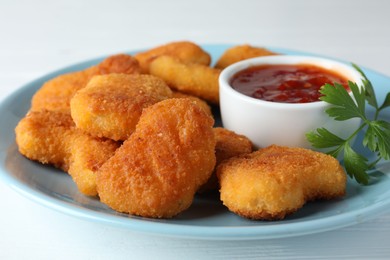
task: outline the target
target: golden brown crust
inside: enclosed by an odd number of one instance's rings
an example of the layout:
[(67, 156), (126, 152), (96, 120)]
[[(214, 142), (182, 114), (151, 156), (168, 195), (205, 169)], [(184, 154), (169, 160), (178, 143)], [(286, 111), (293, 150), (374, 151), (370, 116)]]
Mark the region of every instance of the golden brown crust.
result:
[(110, 157), (114, 155), (115, 151), (119, 148), (120, 144), (109, 139), (101, 138), (95, 138), (78, 130), (74, 134), (70, 143), (70, 158), (71, 160), (68, 172), (77, 186), (80, 192), (89, 196), (97, 196), (96, 179), (96, 172)]
[(208, 66), (211, 62), (211, 58), (209, 54), (204, 51), (201, 47), (191, 42), (185, 41), (181, 41), (177, 42), (174, 42), (159, 46), (151, 49), (147, 51), (135, 54), (135, 57), (139, 62), (143, 73), (149, 73), (149, 67), (151, 62), (156, 58), (163, 55), (171, 56), (176, 58), (182, 62), (187, 64), (192, 63), (200, 64)]
[(234, 132), (224, 128), (220, 127), (216, 127), (214, 130), (215, 137), (217, 142), (216, 147), (217, 164), (218, 164), (225, 160), (242, 154), (246, 154), (252, 152), (252, 144), (250, 140), (246, 136), (238, 134)]
[(16, 134), (16, 140), (20, 153), (32, 160), (38, 161), (44, 164), (51, 164), (69, 173), (72, 177), (79, 189), (83, 194), (93, 196), (97, 195), (95, 176), (96, 171), (107, 159), (113, 155), (114, 151), (118, 148), (119, 144), (111, 140), (94, 138), (93, 137), (83, 133), (75, 127), (70, 114), (52, 111), (31, 111), (18, 124), (15, 130)]
[(177, 91), (173, 91), (172, 94), (172, 98), (188, 98), (192, 100), (201, 107), (202, 107), (207, 114), (213, 117), (212, 111), (210, 106), (209, 106), (207, 102), (195, 96), (187, 94)]
[[(216, 168), (220, 164), (227, 159), (240, 155), (245, 154), (252, 152), (252, 144), (250, 140), (245, 136), (237, 134), (227, 129), (220, 127), (215, 127), (214, 131), (216, 142), (215, 152), (216, 158)], [(208, 182), (203, 185), (198, 192), (202, 193), (211, 191), (218, 190), (219, 186), (217, 177), (214, 171)]]
[(215, 157), (214, 153), (215, 141), (212, 128), (213, 120), (195, 103), (187, 99), (167, 99), (145, 109), (135, 131), (117, 151), (113, 157), (99, 169), (97, 176), (98, 191), (101, 201), (117, 211), (148, 217), (161, 218), (169, 218), (174, 216), (190, 206), (196, 191), (209, 177), (215, 165)]
[(144, 75), (111, 74), (93, 77), (85, 88), (77, 92), (71, 101), (71, 115), (77, 126), (77, 127), (94, 136), (105, 137), (115, 140), (125, 140), (132, 134), (144, 108), (171, 97), (173, 93), (163, 80), (151, 75)]
[(223, 69), (236, 62), (251, 58), (265, 56), (276, 55), (278, 54), (264, 48), (251, 46), (249, 45), (239, 45), (230, 48), (225, 51), (216, 63), (215, 68), (222, 69)]
[(46, 82), (35, 94), (32, 99), (32, 104), (31, 111), (47, 110), (65, 112), (69, 113), (70, 107), (70, 101), (71, 99), (77, 91), (85, 87), (91, 78), (96, 75), (101, 75), (115, 73), (136, 74), (140, 73), (140, 68), (137, 60), (130, 55), (122, 54), (114, 55), (107, 58), (99, 64), (91, 67), (84, 70), (60, 75)]
[(75, 129), (75, 126), (69, 114), (65, 113), (53, 113), (49, 111), (33, 112), (28, 113), (18, 124), (15, 129), (16, 137), (16, 141), (20, 153), (33, 160), (39, 161), (44, 164), (52, 164), (56, 167), (60, 168), (66, 172), (69, 168), (69, 161), (65, 158), (69, 158), (69, 152), (66, 148), (67, 144), (71, 137), (72, 133)]
[(221, 200), (230, 210), (247, 218), (272, 220), (277, 219), (282, 219), (303, 206), (305, 202), (317, 199), (332, 199), (341, 197), (345, 194), (346, 182), (346, 174), (336, 159), (328, 155), (301, 148), (294, 148), (282, 147), (274, 145), (249, 154), (240, 156), (228, 160), (218, 166), (217, 175), (221, 188)]
[(161, 56), (153, 60), (153, 61), (150, 65), (150, 74), (160, 77), (172, 88), (181, 92), (195, 96), (215, 104), (219, 104), (219, 87), (218, 78), (221, 71), (218, 69), (214, 69), (204, 65), (196, 64), (184, 64), (179, 60), (169, 56)]

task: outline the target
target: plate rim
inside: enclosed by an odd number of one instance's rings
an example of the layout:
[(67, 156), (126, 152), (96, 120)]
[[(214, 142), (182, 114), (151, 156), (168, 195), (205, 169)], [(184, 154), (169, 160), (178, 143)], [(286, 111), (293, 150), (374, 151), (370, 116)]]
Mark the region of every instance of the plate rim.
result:
[[(0, 164), (0, 178), (14, 190), (25, 197), (46, 207), (60, 212), (86, 220), (113, 225), (119, 227), (124, 227), (135, 231), (167, 236), (213, 240), (245, 240), (283, 238), (300, 236), (338, 229), (366, 221), (386, 212), (385, 207), (390, 204), (390, 197), (384, 201), (380, 201), (369, 206), (340, 214), (296, 223), (290, 223), (276, 222), (280, 225), (238, 226), (223, 226), (219, 227), (207, 226), (196, 226), (183, 224), (162, 222), (154, 222), (150, 219), (146, 222), (141, 218), (123, 218), (123, 216), (105, 213), (81, 207), (48, 195), (42, 192), (35, 190), (7, 172), (4, 159)], [(37, 84), (47, 80), (57, 75), (67, 72), (77, 70), (77, 68), (87, 67), (98, 62), (106, 57), (101, 56), (96, 58), (86, 60), (52, 71), (25, 84), (0, 101), (0, 112), (3, 112), (11, 100), (20, 95), (26, 90), (34, 87), (39, 88)], [(294, 52), (302, 53), (309, 55), (325, 57), (317, 54), (281, 48), (265, 47), (276, 51), (289, 53)], [(228, 48), (232, 44), (202, 44), (201, 47), (206, 48)], [(390, 81), (389, 77), (373, 70), (361, 67), (365, 71), (384, 77)], [(126, 53), (132, 54), (143, 50), (126, 51)], [(331, 221), (333, 225), (325, 224)], [(334, 61), (339, 59), (332, 58)]]

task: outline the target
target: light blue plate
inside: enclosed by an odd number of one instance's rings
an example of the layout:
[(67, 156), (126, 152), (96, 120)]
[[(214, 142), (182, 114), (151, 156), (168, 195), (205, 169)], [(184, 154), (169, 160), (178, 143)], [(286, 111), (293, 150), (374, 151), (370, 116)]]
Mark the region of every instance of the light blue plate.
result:
[[(18, 90), (3, 101), (0, 105), (0, 178), (17, 191), (29, 198), (39, 203), (62, 212), (88, 220), (114, 225), (131, 230), (169, 236), (203, 239), (230, 240), (257, 239), (263, 239), (296, 236), (321, 232), (360, 223), (390, 209), (390, 162), (380, 163), (371, 184), (367, 186), (361, 186), (352, 181), (348, 182), (346, 198), (334, 201), (323, 201), (308, 203), (296, 213), (281, 221), (268, 222), (247, 220), (229, 212), (220, 202), (217, 195), (197, 196), (193, 204), (189, 209), (173, 219), (167, 220), (148, 219), (114, 212), (97, 199), (84, 196), (79, 193), (70, 176), (54, 168), (30, 161), (19, 154), (15, 142), (14, 128), (18, 122), (26, 113), (30, 106), (31, 97), (42, 84), (49, 79), (67, 72), (80, 70), (99, 62), (101, 58), (71, 66), (49, 74), (34, 81)], [(390, 89), (390, 78), (367, 69), (363, 69), (374, 85), (379, 101), (383, 100), (385, 95)], [(209, 52), (215, 61), (229, 45), (204, 45), (205, 50)], [(309, 54), (290, 50), (269, 48), (277, 52), (289, 54)], [(390, 120), (390, 111), (386, 111), (386, 120)]]

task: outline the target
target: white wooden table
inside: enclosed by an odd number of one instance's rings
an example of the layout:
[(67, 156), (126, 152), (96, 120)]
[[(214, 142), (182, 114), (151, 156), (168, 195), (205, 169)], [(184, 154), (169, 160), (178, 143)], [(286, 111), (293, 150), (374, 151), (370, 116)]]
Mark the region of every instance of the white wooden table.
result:
[[(305, 0), (291, 1), (284, 0), (261, 1), (210, 1), (206, 0), (188, 1), (173, 0), (167, 1), (142, 0), (138, 1), (68, 0), (64, 1), (26, 0), (1, 0), (0, 5), (0, 100), (26, 83), (53, 70), (84, 60), (105, 55), (154, 46), (172, 41), (185, 39), (200, 43), (249, 43), (255, 45), (281, 47), (317, 53), (353, 62), (390, 76), (390, 2), (385, 0), (338, 0), (316, 1)], [(220, 258), (309, 259), (315, 258), (390, 259), (390, 211), (367, 222), (333, 231), (298, 237), (255, 241), (210, 241), (163, 237), (150, 234), (142, 234), (106, 225), (86, 221), (48, 209), (21, 196), (4, 183), (0, 182), (0, 259), (216, 259)]]

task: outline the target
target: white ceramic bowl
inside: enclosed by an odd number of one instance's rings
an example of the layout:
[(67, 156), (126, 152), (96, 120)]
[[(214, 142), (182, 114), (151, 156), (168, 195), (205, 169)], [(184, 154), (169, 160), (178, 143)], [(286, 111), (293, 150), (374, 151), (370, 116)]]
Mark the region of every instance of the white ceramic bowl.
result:
[(220, 91), (220, 106), (222, 121), (224, 127), (237, 133), (247, 136), (257, 148), (265, 147), (274, 144), (296, 147), (312, 148), (310, 144), (306, 139), (306, 133), (320, 127), (325, 127), (332, 132), (339, 136), (346, 138), (360, 125), (360, 119), (351, 119), (347, 121), (336, 121), (328, 116), (325, 111), (331, 105), (323, 101), (307, 103), (278, 103), (261, 100), (247, 96), (233, 89), (230, 84), (230, 80), (236, 73), (249, 67), (270, 64), (312, 64), (329, 70), (336, 71), (351, 81), (356, 82), (358, 86), (362, 86), (362, 81), (360, 73), (351, 66), (337, 61), (318, 57), (304, 56), (281, 55), (279, 56), (269, 56), (250, 59), (236, 63), (224, 69), (220, 75), (219, 79)]

